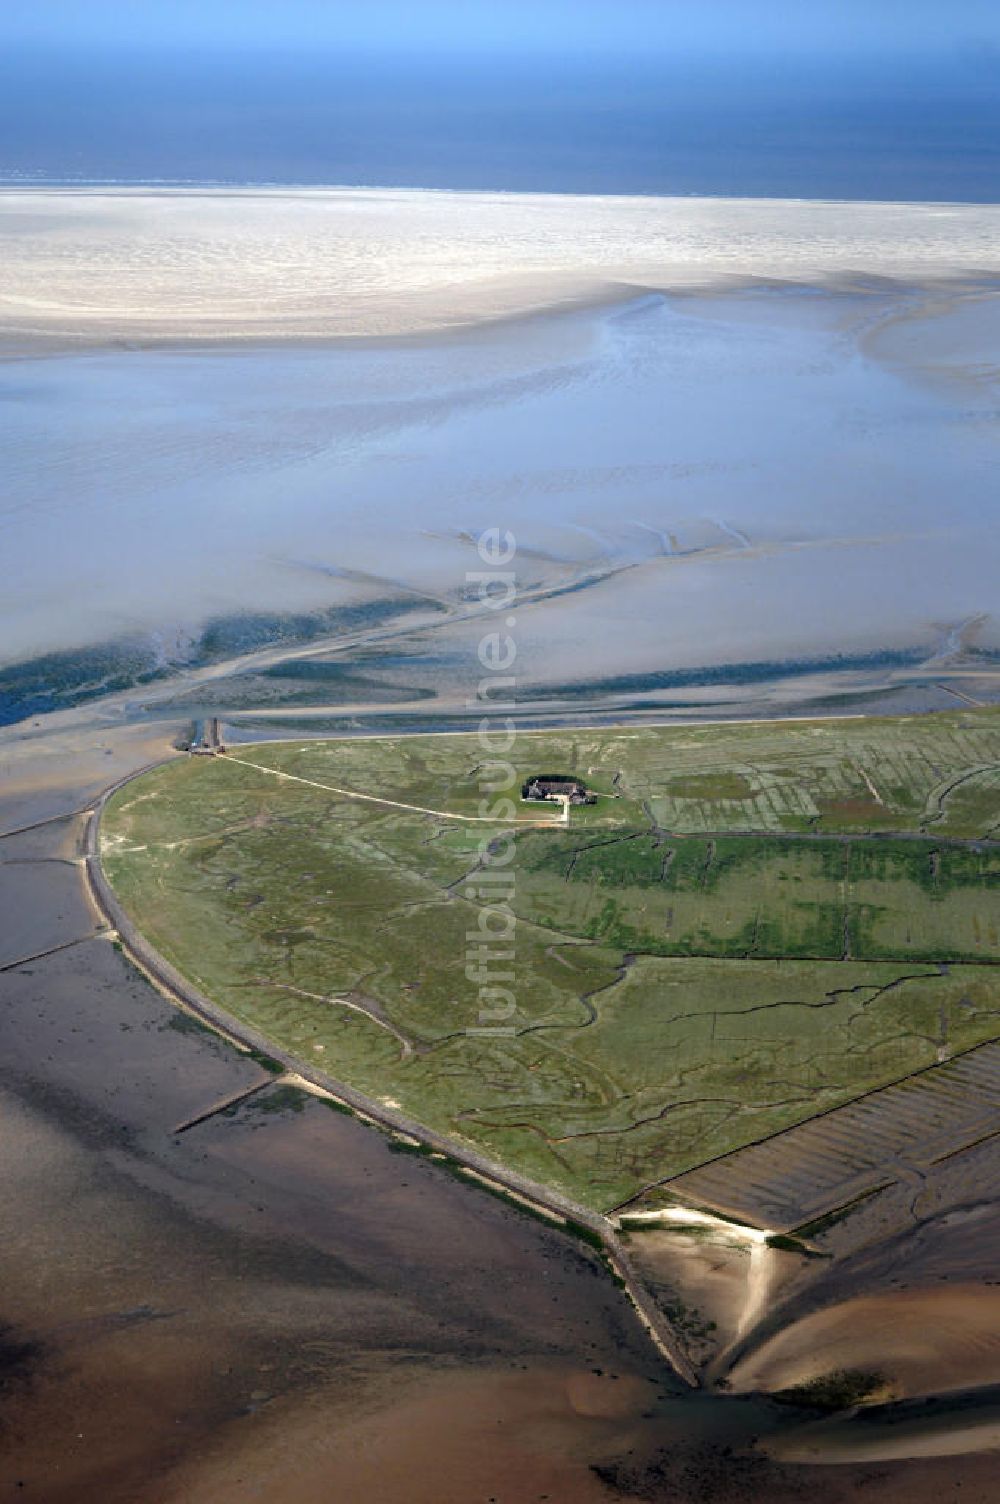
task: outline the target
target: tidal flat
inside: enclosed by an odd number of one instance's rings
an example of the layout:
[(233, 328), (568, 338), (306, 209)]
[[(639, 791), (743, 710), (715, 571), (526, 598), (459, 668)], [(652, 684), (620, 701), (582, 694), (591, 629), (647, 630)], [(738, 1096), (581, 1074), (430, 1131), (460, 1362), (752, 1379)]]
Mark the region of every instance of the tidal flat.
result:
[[(443, 713), (464, 701), (481, 627), (466, 580), (482, 528), (509, 528), (517, 540), (519, 686), (538, 702), (599, 694), (611, 707), (797, 704), (836, 689), (871, 694), (918, 676), (931, 705), (948, 703), (936, 681), (960, 670), (974, 698), (992, 698), (996, 680), (996, 371), (989, 355), (1000, 315), (988, 208), (626, 201), (463, 195), (116, 195), (0, 194), (0, 234), (9, 257), (1, 321), (0, 408), (7, 477), (2, 519), (8, 574), (1, 690), (6, 721), (217, 664), (223, 640), (239, 652), (326, 641), (338, 652), (359, 642), (359, 614), (374, 613), (365, 640), (383, 655), (392, 647), (383, 702), (434, 701)], [(311, 267), (312, 321), (282, 323), (283, 292)], [(412, 311), (426, 291), (464, 311), (450, 330)], [(181, 277), (218, 313), (219, 327), (182, 316)], [(272, 710), (283, 696), (237, 683), (229, 707)], [(501, 273), (522, 291), (500, 310), (489, 294)], [(380, 322), (395, 278), (403, 313), (386, 332)], [(259, 299), (265, 315), (252, 340), (240, 317)], [(348, 324), (323, 323), (321, 287)], [(590, 292), (567, 303), (567, 287), (585, 274)], [(146, 315), (173, 309), (169, 330)], [(525, 294), (539, 265), (550, 280)], [(233, 266), (253, 276), (240, 294)]]

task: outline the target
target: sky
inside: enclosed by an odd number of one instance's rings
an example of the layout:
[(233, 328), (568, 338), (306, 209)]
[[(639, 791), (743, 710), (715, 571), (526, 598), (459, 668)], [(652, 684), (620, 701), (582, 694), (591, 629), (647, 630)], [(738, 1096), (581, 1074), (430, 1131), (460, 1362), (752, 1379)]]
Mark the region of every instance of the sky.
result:
[(35, 0), (29, 5), (4, 5), (0, 25), (0, 42), (67, 49), (222, 48), (229, 50), (303, 49), (511, 53), (603, 52), (678, 55), (823, 54), (865, 57), (949, 54), (1000, 54), (1000, 7), (995, 0)]

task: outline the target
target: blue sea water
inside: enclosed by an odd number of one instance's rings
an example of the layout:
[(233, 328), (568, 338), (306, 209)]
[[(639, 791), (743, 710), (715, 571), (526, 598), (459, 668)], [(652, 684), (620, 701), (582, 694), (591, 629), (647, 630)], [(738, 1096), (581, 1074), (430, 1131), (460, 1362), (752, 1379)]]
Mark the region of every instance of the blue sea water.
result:
[(996, 58), (978, 53), (940, 67), (785, 60), (599, 63), (569, 57), (519, 62), (344, 57), (98, 54), (9, 51), (0, 61), (0, 181), (158, 181), (370, 185), (461, 189), (996, 202), (1000, 183), (1000, 91)]

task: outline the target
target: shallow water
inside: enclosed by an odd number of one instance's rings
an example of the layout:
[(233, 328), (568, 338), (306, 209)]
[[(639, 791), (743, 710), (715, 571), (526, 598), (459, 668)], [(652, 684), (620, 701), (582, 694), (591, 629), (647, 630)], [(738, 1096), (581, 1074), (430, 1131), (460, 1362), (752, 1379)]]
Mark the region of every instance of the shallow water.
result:
[(951, 300), (919, 292), (841, 293), (786, 289), (667, 298), (652, 294), (621, 306), (481, 329), (450, 341), (238, 352), (118, 351), (9, 363), (0, 367), (0, 406), (8, 476), (2, 514), (8, 581), (3, 653), (8, 662), (51, 650), (136, 636), (162, 666), (197, 657), (204, 621), (245, 611), (318, 612), (338, 603), (388, 597), (428, 611), (445, 657), (473, 651), (480, 627), (456, 624), (466, 570), (478, 564), (468, 537), (491, 525), (511, 529), (518, 538), (520, 680), (530, 685), (593, 677), (757, 660), (938, 646), (959, 623), (989, 614), (995, 601), (998, 437), (993, 372), (983, 362), (983, 321), (996, 315), (996, 297)]

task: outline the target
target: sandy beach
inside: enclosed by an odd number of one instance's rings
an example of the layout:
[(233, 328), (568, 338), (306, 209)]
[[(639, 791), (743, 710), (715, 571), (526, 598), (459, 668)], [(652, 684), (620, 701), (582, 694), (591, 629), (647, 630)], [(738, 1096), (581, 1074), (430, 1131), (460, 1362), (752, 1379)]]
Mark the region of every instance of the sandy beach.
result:
[(0, 343), (12, 350), (36, 341), (49, 345), (394, 337), (432, 332), (589, 301), (620, 298), (637, 289), (672, 290), (761, 281), (865, 287), (884, 279), (909, 282), (995, 275), (1000, 211), (996, 206), (826, 203), (822, 201), (512, 194), (374, 189), (7, 189), (0, 190)]

